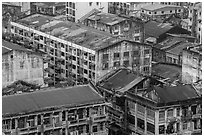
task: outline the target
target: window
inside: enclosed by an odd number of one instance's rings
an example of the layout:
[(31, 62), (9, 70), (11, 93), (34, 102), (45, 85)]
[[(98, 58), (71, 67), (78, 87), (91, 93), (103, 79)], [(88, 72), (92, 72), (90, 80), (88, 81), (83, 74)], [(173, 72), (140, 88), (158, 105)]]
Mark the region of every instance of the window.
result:
[(144, 52), (145, 56), (147, 53), (148, 55), (150, 51), (148, 50), (150, 49), (145, 49)]
[(101, 123), (100, 124), (100, 130), (103, 131), (103, 125), (105, 124)]
[(145, 113), (145, 109), (144, 106), (143, 106), (139, 104), (137, 106), (137, 111), (143, 114)]
[(108, 63), (103, 63), (102, 68), (102, 70), (104, 70), (108, 69)]
[(173, 117), (173, 109), (171, 109), (167, 111), (167, 117)]
[(159, 121), (164, 121), (165, 119), (165, 111), (159, 111)]
[(181, 12), (181, 9), (179, 9), (178, 12)]
[(73, 3), (73, 9), (75, 9), (75, 3)]
[(183, 123), (183, 130), (186, 130), (187, 128), (187, 123)]
[(161, 11), (162, 14), (164, 14), (164, 11)]
[(172, 13), (172, 10), (170, 10), (170, 13)]
[(180, 116), (180, 108), (177, 108), (176, 110), (177, 116)]
[(150, 59), (148, 58), (144, 58), (144, 65), (149, 65), (150, 63)]
[(155, 133), (155, 126), (154, 125), (147, 122), (147, 131), (154, 133)]
[(137, 51), (133, 51), (133, 56), (139, 56), (139, 50), (135, 50)]
[(120, 53), (114, 53), (114, 59), (118, 59), (120, 57)]
[(124, 57), (129, 57), (129, 52), (124, 52)]
[(135, 125), (135, 116), (131, 115), (128, 115), (127, 118), (128, 123)]
[(120, 65), (120, 61), (116, 61), (115, 63), (114, 61), (114, 67), (119, 67)]
[(99, 4), (99, 2), (96, 2), (97, 7)]
[(109, 54), (103, 54), (103, 60), (108, 60)]
[(23, 69), (24, 67), (24, 61), (20, 61), (20, 69)]
[(137, 118), (137, 125), (140, 129), (144, 130), (144, 120)]
[(97, 125), (95, 126), (93, 126), (93, 132), (98, 132), (97, 129)]
[(89, 2), (89, 6), (92, 6), (92, 2)]
[(125, 61), (124, 60), (123, 65), (127, 67), (129, 66), (129, 60)]
[(151, 14), (151, 12), (148, 13)]
[(154, 14), (157, 14), (157, 12), (154, 12)]
[(148, 73), (149, 71), (149, 67), (144, 67), (143, 69), (145, 73)]
[(165, 130), (165, 125), (160, 125), (159, 128), (159, 134), (164, 134)]
[(196, 115), (196, 110), (197, 106), (191, 106), (191, 110), (194, 116), (195, 113)]

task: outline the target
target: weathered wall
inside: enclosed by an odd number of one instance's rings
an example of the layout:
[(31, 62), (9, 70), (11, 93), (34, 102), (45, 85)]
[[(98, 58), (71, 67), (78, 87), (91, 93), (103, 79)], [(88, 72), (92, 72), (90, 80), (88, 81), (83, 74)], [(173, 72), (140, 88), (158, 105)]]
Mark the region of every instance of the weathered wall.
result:
[(42, 85), (44, 84), (43, 75), (43, 58), (37, 55), (24, 52), (17, 51), (13, 51), (9, 53), (2, 56), (2, 87), (4, 87), (18, 80), (23, 80), (28, 82), (37, 84)]

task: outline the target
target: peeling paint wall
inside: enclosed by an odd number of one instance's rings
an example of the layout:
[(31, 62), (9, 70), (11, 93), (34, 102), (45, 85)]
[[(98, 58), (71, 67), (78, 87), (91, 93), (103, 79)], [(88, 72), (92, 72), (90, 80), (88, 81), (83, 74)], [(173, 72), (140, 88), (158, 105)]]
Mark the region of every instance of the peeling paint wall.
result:
[(202, 79), (202, 61), (199, 59), (203, 58), (197, 54), (192, 53), (194, 52), (187, 51), (183, 51), (182, 68), (182, 82), (185, 83), (192, 83)]
[(27, 82), (42, 85), (44, 84), (43, 75), (43, 58), (37, 55), (25, 52), (17, 51), (11, 51), (13, 52), (9, 52), (9, 53), (2, 56), (2, 87), (5, 87), (18, 80), (22, 80)]
[[(101, 77), (103, 76), (112, 70), (120, 67), (125, 66), (130, 69), (132, 69), (139, 73), (149, 75), (151, 75), (151, 67), (152, 53), (152, 49), (150, 46), (146, 46), (142, 44), (129, 42), (127, 41), (123, 41), (105, 49), (99, 51), (98, 54), (98, 59), (97, 73), (98, 71), (97, 77)], [(117, 56), (118, 54), (118, 58)]]

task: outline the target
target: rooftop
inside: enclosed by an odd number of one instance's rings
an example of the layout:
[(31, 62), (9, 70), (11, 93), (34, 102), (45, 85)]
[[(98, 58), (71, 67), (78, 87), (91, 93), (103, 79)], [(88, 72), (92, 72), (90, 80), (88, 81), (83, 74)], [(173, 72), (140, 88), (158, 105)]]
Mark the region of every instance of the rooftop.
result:
[(66, 3), (64, 2), (37, 2), (32, 4), (35, 5), (39, 7), (48, 8), (48, 7), (52, 8), (54, 6), (65, 6)]
[(2, 41), (2, 54), (4, 54), (10, 51), (15, 50), (23, 51), (28, 52), (33, 52), (33, 51), (26, 48), (22, 47), (21, 46), (7, 41), (3, 40)]
[(159, 98), (160, 98), (159, 103), (168, 103), (180, 101), (183, 101), (195, 98), (199, 98), (202, 96), (200, 96), (192, 85), (179, 85), (181, 86), (167, 87), (163, 87), (163, 88), (155, 86), (154, 88), (157, 93)]
[(149, 37), (152, 37), (150, 36), (158, 38), (159, 36), (165, 33), (174, 27), (169, 23), (159, 23), (155, 21), (148, 21), (149, 22), (145, 23), (144, 29), (145, 27), (145, 35)]
[(139, 76), (133, 73), (128, 69), (121, 69), (117, 71), (113, 74), (113, 75), (103, 81), (101, 84), (102, 87), (109, 90), (113, 89), (120, 92), (124, 92), (128, 90), (146, 78), (142, 76)]
[(94, 50), (99, 50), (107, 47), (116, 43), (123, 40), (119, 39), (115, 36), (114, 36), (107, 32), (101, 31), (98, 30), (84, 25), (71, 22), (67, 21), (58, 20), (55, 18), (48, 16), (38, 14), (34, 14), (18, 21), (18, 23), (19, 23), (26, 26), (30, 26), (32, 23), (34, 27), (38, 26), (37, 27), (38, 30), (48, 34), (50, 34), (61, 39), (68, 41), (70, 41), (81, 46)]
[(176, 46), (168, 50), (164, 50), (168, 53), (170, 53), (176, 55), (180, 55), (182, 53), (183, 49), (184, 49), (194, 44), (192, 43), (186, 42), (182, 42), (180, 43)]
[(114, 25), (126, 20), (128, 19), (121, 17), (120, 17), (114, 14), (107, 13), (101, 12), (100, 12), (95, 15), (89, 16), (88, 19), (93, 20), (97, 20), (97, 22), (99, 22), (109, 25)]
[(74, 87), (55, 89), (52, 90), (38, 91), (35, 92), (16, 95), (4, 96), (2, 98), (2, 113), (4, 116), (11, 115), (25, 114), (37, 111), (43, 111), (49, 109), (55, 109), (65, 107), (73, 107), (87, 104), (91, 104), (98, 103), (104, 100), (90, 85), (84, 85), (82, 86), (78, 86)]
[(163, 63), (156, 63), (158, 64), (154, 64), (152, 67), (152, 75), (155, 75), (165, 78), (165, 79), (168, 78), (172, 81), (177, 80), (181, 78), (182, 70), (183, 69), (179, 66), (171, 64)]
[(166, 5), (160, 4), (154, 3), (156, 4), (148, 4), (142, 7), (141, 9), (143, 10), (154, 11), (159, 10), (163, 8), (182, 8), (180, 6), (172, 5)]

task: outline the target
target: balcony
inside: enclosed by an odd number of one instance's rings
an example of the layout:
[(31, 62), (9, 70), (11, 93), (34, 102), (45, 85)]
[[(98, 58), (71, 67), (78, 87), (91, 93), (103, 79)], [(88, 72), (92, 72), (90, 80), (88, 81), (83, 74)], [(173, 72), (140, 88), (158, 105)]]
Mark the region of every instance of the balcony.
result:
[(62, 122), (56, 122), (58, 123), (54, 123), (54, 127), (61, 127), (62, 126)]
[(131, 124), (129, 124), (128, 127), (130, 130), (135, 131), (135, 125)]
[(124, 30), (124, 31), (128, 31), (129, 29), (129, 27), (125, 27)]
[(44, 130), (48, 130), (53, 129), (53, 124), (48, 124), (44, 125)]
[(99, 122), (106, 121), (107, 120), (107, 116), (105, 115), (100, 115), (102, 116), (97, 116), (93, 118), (93, 122)]

